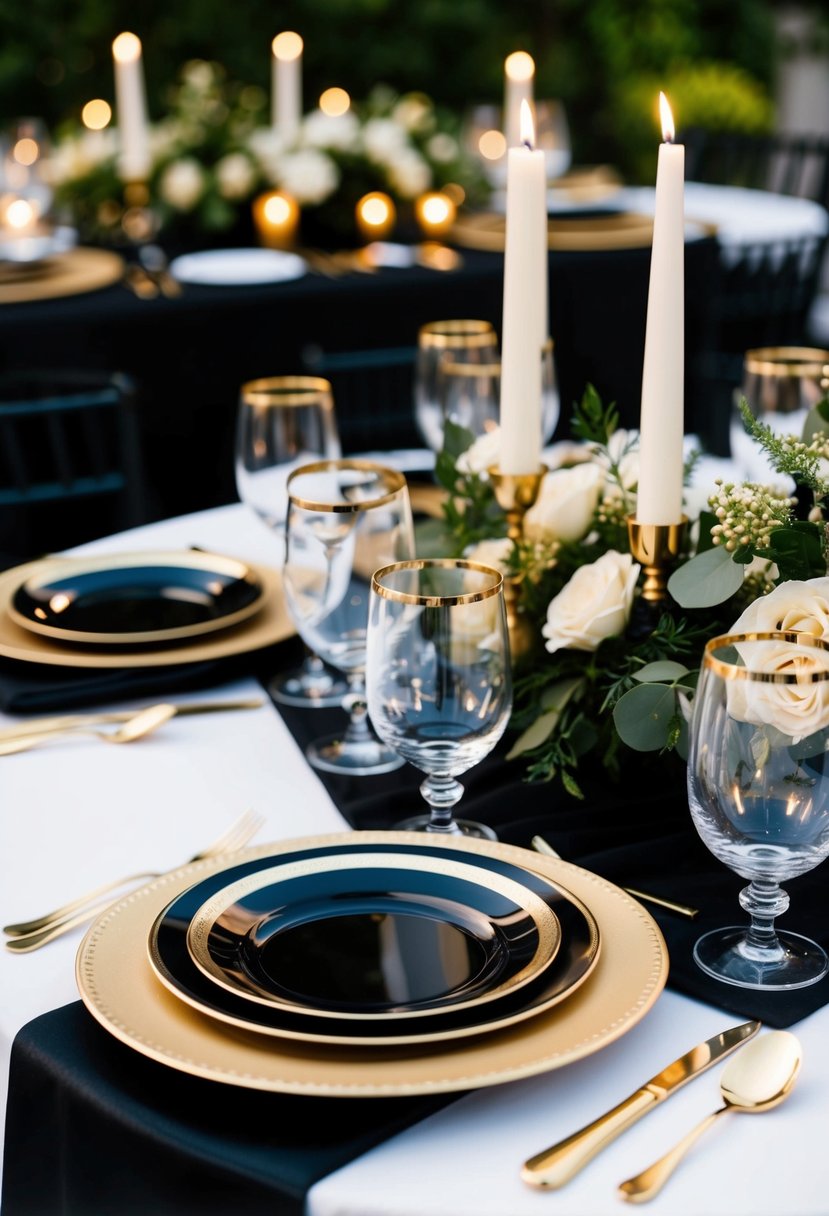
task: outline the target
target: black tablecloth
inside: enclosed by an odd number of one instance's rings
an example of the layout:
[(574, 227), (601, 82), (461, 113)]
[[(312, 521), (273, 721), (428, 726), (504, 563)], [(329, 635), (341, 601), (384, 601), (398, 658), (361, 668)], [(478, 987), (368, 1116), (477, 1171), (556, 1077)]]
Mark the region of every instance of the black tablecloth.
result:
[[(319, 1178), (458, 1096), (377, 1101), (310, 1099), (237, 1090), (184, 1075), (145, 1059), (113, 1039), (77, 1002), (33, 1020), (17, 1035), (12, 1052), (3, 1191), (3, 1216), (143, 1216), (150, 1212), (200, 1216), (239, 1216), (250, 1213), (300, 1216), (306, 1191)], [(773, 1026), (789, 1026), (829, 1001), (829, 979), (796, 993), (770, 995), (737, 989), (708, 980), (693, 964), (690, 949), (701, 931), (743, 919), (736, 900), (741, 881), (712, 858), (695, 833), (688, 814), (682, 766), (643, 763), (621, 788), (588, 783), (585, 803), (577, 802), (549, 786), (523, 783), (520, 762), (506, 762), (503, 747), (466, 776), (462, 812), (490, 823), (505, 842), (528, 846), (534, 833), (543, 834), (563, 856), (623, 885), (636, 886), (701, 908), (693, 923), (651, 907), (669, 945), (671, 986), (721, 1008), (736, 1021), (753, 1015)], [(347, 820), (357, 829), (387, 828), (421, 807), (418, 772), (407, 766), (391, 775), (359, 779), (322, 778)], [(824, 875), (818, 870), (788, 884), (793, 907), (785, 922), (829, 946)], [(302, 741), (342, 726), (341, 711), (280, 709), (294, 735)], [(274, 670), (300, 657), (295, 642), (267, 652)]]

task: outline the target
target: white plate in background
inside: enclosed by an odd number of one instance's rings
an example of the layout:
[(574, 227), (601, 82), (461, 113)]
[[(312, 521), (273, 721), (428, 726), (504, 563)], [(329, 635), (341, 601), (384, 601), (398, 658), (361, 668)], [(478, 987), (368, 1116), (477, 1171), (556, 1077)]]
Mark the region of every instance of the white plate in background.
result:
[(178, 281), (194, 284), (217, 285), (244, 285), (270, 283), (292, 280), (303, 276), (306, 272), (306, 262), (297, 254), (277, 250), (254, 248), (237, 248), (204, 251), (181, 255), (171, 262), (170, 271)]

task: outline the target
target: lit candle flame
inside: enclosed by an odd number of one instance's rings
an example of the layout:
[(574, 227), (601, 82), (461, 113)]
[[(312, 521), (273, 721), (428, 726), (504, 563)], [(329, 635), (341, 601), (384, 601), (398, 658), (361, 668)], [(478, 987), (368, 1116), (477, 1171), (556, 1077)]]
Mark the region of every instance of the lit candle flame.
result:
[(675, 135), (675, 128), (674, 121), (671, 109), (667, 99), (664, 93), (660, 91), (659, 98), (659, 103), (663, 137), (663, 140), (670, 143), (674, 141)]
[(294, 31), (285, 31), (275, 36), (272, 42), (272, 51), (275, 57), (282, 61), (290, 61), (298, 59), (302, 53), (304, 45), (302, 37)]
[(532, 113), (529, 105), (526, 99), (522, 99), (520, 109), (520, 135), (521, 143), (529, 149), (532, 150), (534, 146), (535, 134)]
[(130, 32), (123, 32), (114, 39), (112, 46), (113, 57), (119, 62), (124, 63), (137, 60), (141, 57), (142, 47), (140, 39), (134, 34)]

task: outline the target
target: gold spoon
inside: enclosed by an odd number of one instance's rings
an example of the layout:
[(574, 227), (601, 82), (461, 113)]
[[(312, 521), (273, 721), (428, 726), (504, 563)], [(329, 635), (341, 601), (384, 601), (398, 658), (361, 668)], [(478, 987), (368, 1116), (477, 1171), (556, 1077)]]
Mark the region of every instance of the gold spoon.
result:
[[(121, 744), (133, 742), (148, 735), (175, 716), (177, 709), (173, 704), (159, 703), (142, 709), (113, 731), (98, 730), (89, 728), (77, 729), (70, 732), (73, 737), (79, 735), (93, 736), (110, 743)], [(0, 756), (26, 751), (59, 736), (53, 731), (5, 740), (0, 740)]]
[(644, 1171), (619, 1185), (620, 1196), (629, 1202), (640, 1203), (648, 1202), (658, 1194), (688, 1150), (703, 1132), (723, 1114), (731, 1110), (753, 1113), (764, 1112), (782, 1102), (791, 1091), (801, 1066), (802, 1054), (799, 1040), (788, 1031), (773, 1031), (756, 1038), (740, 1049), (722, 1071), (720, 1086), (724, 1104), (695, 1127), (672, 1149)]

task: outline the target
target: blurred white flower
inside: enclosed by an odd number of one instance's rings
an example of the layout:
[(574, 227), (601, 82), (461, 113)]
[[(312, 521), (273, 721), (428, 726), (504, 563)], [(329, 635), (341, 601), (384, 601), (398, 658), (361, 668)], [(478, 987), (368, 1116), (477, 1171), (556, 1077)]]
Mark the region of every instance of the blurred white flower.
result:
[(196, 91), (207, 91), (212, 87), (216, 79), (216, 73), (212, 64), (204, 60), (190, 60), (184, 64), (181, 70), (181, 80)]
[(279, 169), (279, 185), (292, 195), (300, 206), (318, 204), (324, 201), (334, 193), (340, 181), (340, 173), (334, 162), (322, 152), (314, 149), (304, 149), (282, 157)]
[(160, 198), (178, 211), (190, 211), (196, 206), (203, 194), (206, 186), (206, 176), (200, 164), (193, 158), (186, 157), (172, 163), (163, 171), (159, 183)]
[(400, 99), (392, 109), (392, 116), (395, 122), (400, 124), (406, 131), (414, 133), (426, 129), (430, 129), (434, 121), (433, 108), (428, 99), (422, 95), (416, 94), (408, 94)]
[(498, 463), (500, 452), (500, 428), (496, 427), (479, 437), (473, 443), (456, 461), (456, 469), (463, 474), (479, 474), (483, 473), (492, 466)]
[(341, 115), (335, 116), (328, 115), (318, 109), (304, 117), (302, 128), (302, 142), (307, 146), (319, 148), (328, 148), (345, 151), (354, 149), (358, 143), (360, 132), (359, 120), (351, 110)]
[(507, 573), (509, 557), (514, 547), (512, 540), (506, 537), (501, 538), (486, 539), (468, 547), (464, 552), (464, 558), (496, 569), (503, 575)]
[(439, 133), (432, 136), (426, 144), (426, 150), (431, 159), (440, 164), (450, 163), (456, 159), (459, 154), (459, 145), (454, 137), (446, 133)]
[(362, 142), (366, 153), (370, 159), (384, 163), (402, 150), (408, 147), (408, 139), (405, 129), (391, 119), (385, 118), (374, 118), (367, 121), (362, 130)]
[(403, 198), (414, 198), (428, 189), (432, 183), (432, 171), (427, 161), (413, 149), (406, 149), (399, 154), (392, 157), (387, 164), (388, 177), (393, 189)]
[(252, 131), (248, 138), (248, 148), (260, 166), (265, 176), (272, 185), (278, 185), (282, 160), (287, 150), (284, 138), (271, 127), (261, 127)]
[(117, 132), (113, 129), (101, 131), (84, 131), (78, 135), (63, 141), (53, 149), (47, 160), (43, 162), (43, 175), (50, 185), (55, 186), (67, 181), (84, 176), (117, 154), (118, 148)]
[(248, 197), (255, 183), (256, 175), (253, 165), (248, 156), (240, 152), (228, 154), (219, 161), (214, 169), (220, 195), (229, 200), (242, 200)]
[(607, 454), (592, 447), (593, 459), (606, 473), (605, 495), (618, 496), (622, 493), (619, 484), (615, 478), (609, 478), (611, 463), (618, 466), (618, 476), (625, 491), (632, 491), (638, 483), (639, 469), (638, 431), (634, 430), (618, 429), (609, 436), (607, 443)]
[(153, 162), (158, 162), (172, 156), (177, 148), (186, 141), (188, 130), (178, 119), (165, 119), (149, 128), (148, 135), (148, 141)]

